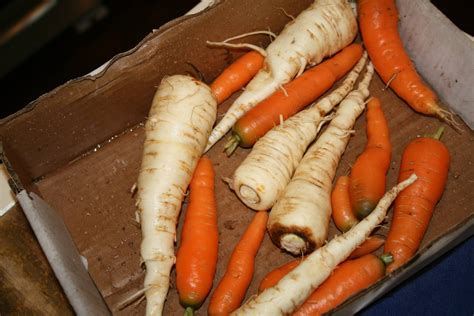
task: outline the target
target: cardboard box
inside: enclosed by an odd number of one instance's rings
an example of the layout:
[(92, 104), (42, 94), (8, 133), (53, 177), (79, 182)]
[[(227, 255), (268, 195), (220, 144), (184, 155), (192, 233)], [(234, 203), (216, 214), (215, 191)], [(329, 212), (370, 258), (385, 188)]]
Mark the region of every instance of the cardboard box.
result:
[[(77, 314), (144, 314), (144, 302), (118, 311), (117, 304), (142, 288), (144, 272), (140, 264), (139, 247), (142, 233), (135, 222), (134, 198), (130, 191), (137, 178), (144, 137), (143, 123), (146, 118), (153, 95), (163, 76), (193, 72), (192, 63), (208, 82), (242, 52), (206, 47), (206, 40), (218, 41), (245, 32), (268, 29), (278, 33), (289, 20), (280, 8), (295, 16), (312, 2), (308, 0), (293, 1), (285, 0), (223, 0), (204, 12), (172, 21), (148, 36), (132, 50), (116, 56), (101, 73), (73, 80), (43, 96), (18, 113), (1, 121), (0, 128), (4, 159), (13, 177), (12, 185), (20, 193), (18, 197), (48, 259)], [(343, 306), (342, 313), (357, 311), (385, 293), (454, 245), (473, 233), (473, 211), (474, 193), (469, 184), (473, 180), (474, 134), (465, 126), (462, 135), (447, 127), (442, 139), (452, 153), (452, 163), (445, 192), (437, 207), (419, 253), (406, 267), (390, 275)], [(249, 151), (239, 148), (230, 158), (223, 154), (223, 139), (209, 152), (217, 174), (216, 190), (218, 197), (220, 240), (219, 261), (216, 280), (221, 278), (232, 249), (254, 214), (246, 208), (220, 178), (230, 176)], [(392, 163), (388, 175), (388, 187), (395, 185), (401, 154), (406, 144), (416, 136), (434, 132), (442, 123), (436, 119), (415, 113), (375, 76), (370, 86), (371, 94), (380, 98), (390, 126), (393, 149)], [(247, 298), (255, 293), (259, 282), (267, 272), (293, 258), (278, 249), (266, 236), (257, 257), (254, 279), (247, 293)], [(336, 176), (344, 174), (365, 145), (365, 118), (363, 114), (356, 123), (356, 130), (340, 162)], [(170, 288), (164, 315), (177, 315), (182, 313), (175, 288)], [(267, 36), (254, 36), (244, 40), (264, 47), (269, 41)], [(219, 107), (219, 112), (224, 113), (234, 98)], [(88, 274), (84, 268), (79, 255), (87, 260)], [(473, 83), (471, 75), (463, 85), (470, 88)], [(197, 314), (205, 315), (207, 301)], [(401, 24), (411, 13), (403, 11)], [(379, 235), (387, 232), (387, 225), (378, 230)], [(330, 238), (337, 232), (331, 223)], [(472, 102), (463, 107), (471, 109)], [(462, 43), (452, 49), (464, 47), (461, 39)], [(466, 116), (466, 123), (473, 119)]]

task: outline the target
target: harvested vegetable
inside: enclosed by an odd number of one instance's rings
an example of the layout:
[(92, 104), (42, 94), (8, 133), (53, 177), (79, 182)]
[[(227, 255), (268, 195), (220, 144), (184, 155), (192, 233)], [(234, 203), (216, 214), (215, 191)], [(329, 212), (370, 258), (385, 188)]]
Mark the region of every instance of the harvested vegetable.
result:
[(316, 65), (326, 57), (331, 56), (352, 42), (357, 34), (357, 21), (347, 0), (315, 0), (313, 4), (297, 16), (294, 20), (287, 24), (283, 30), (267, 48), (265, 57), (264, 66), (249, 83), (242, 94), (237, 98), (225, 115), (212, 132), (207, 144), (206, 151), (211, 147), (230, 130), (237, 120), (250, 109), (269, 96), (283, 85), (287, 83), (297, 75), (302, 73), (306, 66)]
[(368, 140), (363, 152), (358, 157), (352, 167), (349, 185), (349, 194), (353, 211), (358, 218), (362, 219), (370, 213), (383, 195), (386, 189), (386, 175), (390, 166), (391, 152), (391, 146), (387, 121), (385, 117), (378, 98), (371, 98), (367, 105), (367, 136)]
[(268, 288), (258, 295), (253, 297), (231, 315), (270, 315), (272, 316), (289, 314), (305, 301), (310, 294), (325, 280), (329, 277), (336, 266), (347, 258), (353, 250), (365, 240), (376, 226), (380, 224), (384, 219), (387, 213), (389, 207), (399, 192), (403, 190), (414, 182), (417, 178), (414, 173), (409, 178), (395, 186), (384, 195), (373, 212), (346, 233), (335, 237), (322, 247), (316, 250), (312, 253), (295, 268), (279, 281), (275, 286)]
[(439, 140), (444, 128), (440, 128), (436, 134), (432, 136), (416, 138), (408, 144), (402, 155), (399, 178), (401, 182), (414, 172), (418, 175), (419, 181), (401, 194), (395, 202), (393, 217), (385, 245), (384, 251), (392, 254), (394, 261), (387, 268), (387, 272), (391, 272), (404, 264), (415, 254), (419, 247), (431, 219), (435, 207), (442, 195), (446, 184), (450, 162), (450, 154), (448, 148)]
[(315, 139), (325, 115), (351, 91), (367, 59), (366, 52), (338, 88), (309, 108), (302, 111), (287, 120), (282, 124), (275, 127), (256, 142), (251, 151), (235, 171), (232, 180), (231, 187), (244, 204), (255, 210), (267, 210), (271, 208), (290, 180), (293, 173), (310, 143)]
[(186, 215), (182, 230), (179, 248), (177, 252), (176, 265), (176, 286), (179, 294), (180, 302), (186, 309), (186, 315), (193, 315), (193, 311), (199, 308), (202, 304), (212, 287), (217, 262), (218, 250), (218, 240), (217, 211), (214, 188), (214, 179), (215, 175), (211, 160), (207, 157), (203, 156), (198, 163), (195, 169), (190, 185), (189, 203), (186, 209)]
[(326, 279), (292, 315), (295, 316), (321, 315), (331, 310), (339, 305), (348, 298), (364, 289), (369, 287), (380, 279), (385, 275), (385, 266), (392, 261), (391, 256), (386, 254), (379, 257), (369, 254), (357, 259), (345, 261), (335, 268), (331, 276)]
[(337, 180), (331, 195), (332, 218), (334, 223), (339, 230), (343, 232), (347, 231), (359, 222), (357, 218), (353, 213), (349, 195), (349, 176), (340, 176)]
[(259, 53), (255, 51), (250, 51), (239, 58), (229, 66), (211, 83), (210, 87), (216, 97), (218, 104), (222, 103), (224, 101), (234, 93), (244, 87), (255, 75), (259, 71), (263, 65), (264, 57)]
[(356, 63), (361, 57), (363, 50), (362, 45), (354, 43), (345, 48), (337, 54), (312, 68), (311, 68), (295, 79), (288, 83), (251, 109), (237, 121), (233, 127), (232, 135), (229, 141), (226, 145), (226, 151), (229, 156), (238, 145), (245, 147), (251, 147), (261, 137), (272, 128), (301, 110), (333, 86), (335, 82), (343, 77)]
[(376, 70), (386, 84), (416, 111), (428, 115), (434, 115), (447, 122), (457, 129), (458, 123), (455, 121), (452, 113), (440, 107), (437, 95), (422, 79), (418, 73), (412, 61), (404, 49), (403, 43), (398, 32), (398, 12), (395, 0), (358, 0), (359, 24), (364, 44), (367, 50)]
[(163, 79), (155, 94), (145, 128), (145, 138), (142, 162), (137, 183), (137, 207), (140, 214), (140, 220), (142, 232), (141, 255), (146, 267), (146, 272), (144, 285), (147, 302), (146, 315), (161, 315), (169, 286), (169, 277), (172, 266), (175, 262), (174, 245), (176, 237), (176, 225), (182, 202), (196, 165), (204, 149), (209, 134), (216, 117), (216, 99), (207, 85), (189, 76), (175, 75)]
[(352, 129), (358, 117), (365, 108), (365, 100), (369, 94), (368, 88), (373, 74), (373, 66), (369, 63), (363, 79), (358, 85), (358, 89), (351, 92), (340, 104), (333, 119), (325, 131), (306, 152), (297, 167), (293, 176), (273, 207), (269, 215), (268, 230), (272, 241), (281, 248), (295, 255), (307, 253), (322, 245), (326, 241), (331, 213), (331, 202), (330, 197), (333, 179), (340, 159), (350, 138)]
[(265, 233), (265, 229), (268, 217), (267, 212), (257, 212), (252, 221), (237, 244), (231, 256), (225, 273), (213, 293), (208, 308), (208, 313), (210, 316), (219, 315), (227, 315), (239, 307), (243, 300), (253, 277), (255, 258), (259, 249)]
[[(259, 285), (258, 291), (259, 293), (266, 289), (273, 286), (278, 283), (279, 280), (301, 263), (304, 258), (293, 260), (273, 270), (266, 275), (262, 280)], [(349, 255), (349, 259), (356, 259), (371, 253), (382, 246), (385, 240), (375, 236), (370, 236)]]

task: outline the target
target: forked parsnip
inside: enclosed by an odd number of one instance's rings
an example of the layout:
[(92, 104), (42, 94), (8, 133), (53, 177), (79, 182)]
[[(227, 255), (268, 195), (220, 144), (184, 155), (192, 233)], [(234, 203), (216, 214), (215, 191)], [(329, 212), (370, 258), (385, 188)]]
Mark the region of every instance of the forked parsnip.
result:
[(310, 252), (324, 243), (327, 237), (331, 211), (330, 195), (332, 188), (332, 183), (340, 159), (350, 138), (352, 130), (356, 120), (365, 108), (365, 100), (369, 95), (369, 86), (373, 73), (373, 65), (369, 63), (365, 74), (357, 89), (351, 92), (347, 96), (340, 104), (329, 126), (307, 150), (296, 169), (290, 181), (274, 205), (270, 213), (268, 224), (269, 233), (274, 243), (289, 252), (296, 255)]
[(401, 191), (416, 181), (417, 176), (413, 173), (409, 178), (398, 184), (386, 193), (380, 200), (373, 212), (346, 233), (335, 237), (325, 245), (312, 253), (298, 266), (281, 279), (275, 286), (266, 289), (258, 295), (253, 297), (245, 304), (230, 315), (251, 315), (268, 316), (287, 315), (293, 312), (323, 281), (329, 277), (336, 266), (347, 258), (356, 247), (363, 243), (373, 230), (378, 225), (383, 221), (391, 204), (398, 194)]
[(324, 115), (331, 111), (352, 89), (367, 59), (367, 55), (365, 51), (361, 58), (348, 75), (340, 86), (328, 95), (319, 100), (312, 106), (296, 114), (272, 129), (256, 142), (251, 151), (235, 171), (232, 178), (231, 187), (243, 203), (255, 210), (267, 210), (271, 208), (290, 180), (306, 149), (315, 138)]
[(140, 214), (140, 220), (142, 232), (141, 255), (146, 267), (144, 286), (147, 303), (146, 308), (146, 315), (161, 315), (169, 286), (170, 271), (175, 262), (174, 244), (176, 237), (176, 226), (182, 203), (196, 165), (203, 152), (208, 137), (216, 118), (216, 112), (217, 102), (209, 87), (203, 83), (189, 76), (175, 75), (163, 79), (155, 94), (145, 127), (145, 138), (142, 162), (137, 183), (137, 207)]
[(333, 55), (353, 41), (357, 33), (357, 23), (348, 0), (315, 0), (313, 4), (301, 13), (292, 21), (288, 23), (282, 31), (268, 47), (265, 51), (266, 55), (263, 67), (248, 84), (243, 92), (234, 102), (225, 115), (214, 128), (209, 138), (206, 151), (210, 148), (229, 131), (238, 119), (250, 109), (267, 97), (304, 70), (306, 66), (312, 66), (321, 62), (323, 58)]

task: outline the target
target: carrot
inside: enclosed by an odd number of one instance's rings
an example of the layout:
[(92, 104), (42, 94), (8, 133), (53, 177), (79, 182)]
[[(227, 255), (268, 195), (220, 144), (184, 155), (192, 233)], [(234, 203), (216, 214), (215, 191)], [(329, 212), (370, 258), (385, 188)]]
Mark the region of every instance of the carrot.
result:
[(282, 124), (276, 126), (256, 142), (251, 151), (234, 172), (230, 187), (244, 204), (255, 210), (266, 210), (271, 208), (290, 180), (293, 173), (303, 156), (307, 148), (316, 137), (322, 124), (326, 119), (322, 117), (327, 114), (335, 106), (351, 91), (367, 59), (367, 55), (365, 51), (357, 64), (346, 77), (340, 86), (308, 108), (294, 115)]
[(369, 254), (357, 259), (345, 261), (336, 268), (329, 278), (320, 285), (299, 308), (292, 316), (298, 316), (321, 315), (331, 310), (339, 305), (351, 296), (370, 286), (380, 279), (385, 275), (385, 266), (392, 261), (391, 256), (386, 254), (379, 257)]
[[(302, 262), (303, 258), (299, 259), (293, 260), (273, 270), (266, 275), (262, 280), (259, 285), (258, 291), (259, 293), (268, 288), (273, 286), (278, 283), (278, 281)], [(383, 245), (384, 239), (374, 236), (370, 236), (349, 255), (349, 259), (356, 259), (371, 253)]]
[(378, 98), (372, 98), (367, 105), (367, 136), (368, 140), (365, 148), (361, 155), (359, 155), (352, 167), (349, 185), (349, 194), (352, 206), (352, 210), (359, 219), (363, 218), (371, 212), (385, 192), (386, 182), (386, 175), (390, 166), (391, 152), (391, 145), (389, 135), (389, 129), (382, 109)]
[(368, 88), (373, 74), (373, 66), (369, 63), (366, 74), (359, 84), (358, 89), (353, 91), (342, 101), (329, 125), (324, 132), (307, 150), (296, 169), (290, 181), (274, 205), (269, 215), (268, 230), (272, 241), (281, 248), (295, 255), (308, 253), (324, 244), (327, 238), (331, 212), (331, 203), (330, 198), (333, 179), (335, 175), (337, 166), (350, 138), (352, 129), (358, 117), (363, 111), (365, 107), (365, 100), (369, 94)]
[(155, 94), (145, 127), (145, 138), (142, 161), (137, 183), (137, 208), (140, 214), (140, 219), (142, 234), (141, 255), (146, 267), (146, 271), (144, 283), (145, 295), (147, 301), (146, 310), (146, 315), (161, 315), (169, 286), (169, 277), (171, 269), (175, 261), (174, 244), (176, 236), (176, 226), (182, 203), (196, 165), (204, 149), (206, 141), (216, 117), (216, 100), (208, 86), (197, 80), (188, 76), (174, 75), (163, 79)]
[(349, 259), (355, 259), (361, 257), (365, 255), (373, 252), (379, 248), (384, 244), (385, 240), (385, 239), (373, 235), (371, 236), (370, 236), (359, 246), (350, 254)]
[(410, 173), (415, 172), (419, 177), (419, 181), (400, 195), (395, 202), (393, 217), (385, 245), (384, 251), (392, 254), (394, 259), (393, 263), (389, 265), (387, 271), (391, 272), (406, 263), (417, 251), (432, 216), (435, 207), (442, 195), (446, 184), (450, 162), (450, 154), (446, 146), (439, 140), (444, 128), (440, 128), (436, 134), (431, 137), (423, 137), (415, 139), (408, 144), (402, 155), (399, 177), (400, 181), (406, 179)]
[(399, 192), (403, 190), (417, 180), (416, 174), (412, 174), (409, 178), (404, 181), (399, 183), (385, 194), (380, 200), (374, 211), (361, 221), (349, 231), (341, 235), (335, 237), (326, 244), (313, 252), (295, 268), (280, 280), (275, 286), (265, 289), (264, 291), (250, 299), (231, 315), (286, 315), (292, 312), (325, 280), (330, 276), (335, 267), (347, 258), (353, 250), (365, 240), (377, 225), (383, 221), (387, 213), (389, 207)]
[(194, 310), (199, 308), (211, 290), (217, 262), (218, 248), (217, 210), (215, 198), (214, 185), (214, 171), (211, 160), (207, 157), (203, 156), (198, 163), (194, 172), (190, 185), (189, 203), (187, 207), (185, 219), (181, 235), (180, 246), (177, 253), (176, 268), (176, 284), (181, 304), (186, 308), (186, 315), (192, 315)]
[(301, 76), (288, 83), (251, 109), (234, 124), (231, 139), (226, 145), (226, 151), (229, 156), (238, 145), (245, 147), (250, 147), (261, 137), (273, 127), (302, 109), (329, 89), (350, 70), (362, 55), (363, 49), (361, 45), (354, 43), (345, 48), (337, 54), (329, 59), (304, 72)]
[(331, 195), (332, 218), (334, 223), (339, 230), (343, 232), (347, 231), (360, 221), (354, 215), (350, 201), (349, 194), (349, 176), (340, 176), (337, 180)]
[(263, 64), (264, 57), (259, 53), (255, 51), (250, 51), (239, 58), (225, 69), (211, 84), (210, 87), (216, 97), (218, 104), (220, 104), (234, 93), (246, 85), (261, 68)]
[(221, 280), (212, 294), (208, 308), (208, 314), (212, 316), (215, 315), (227, 315), (239, 307), (245, 296), (247, 289), (251, 282), (253, 275), (255, 258), (265, 233), (265, 227), (267, 222), (268, 216), (267, 212), (258, 212), (253, 219), (236, 246), (231, 256), (226, 270)]
[(364, 44), (367, 50), (376, 70), (384, 82), (389, 86), (405, 101), (416, 111), (428, 115), (432, 115), (436, 116), (452, 125), (453, 127), (457, 127), (458, 123), (454, 120), (452, 113), (440, 107), (437, 95), (422, 79), (417, 72), (413, 63), (404, 49), (403, 43), (398, 32), (398, 12), (395, 0), (358, 0), (359, 24)]
[(215, 127), (209, 138), (206, 151), (211, 147), (230, 130), (237, 120), (250, 109), (263, 100), (303, 71), (308, 66), (313, 66), (321, 62), (325, 57), (332, 56), (353, 41), (357, 33), (357, 21), (347, 0), (315, 0), (314, 3), (292, 20), (266, 49), (264, 65), (246, 87), (244, 91), (234, 102), (224, 116)]

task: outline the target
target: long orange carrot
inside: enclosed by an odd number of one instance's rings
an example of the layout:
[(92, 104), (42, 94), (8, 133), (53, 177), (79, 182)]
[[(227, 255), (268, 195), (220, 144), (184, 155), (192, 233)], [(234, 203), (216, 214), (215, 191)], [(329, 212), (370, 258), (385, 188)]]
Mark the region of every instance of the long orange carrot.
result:
[(345, 232), (347, 231), (359, 222), (353, 212), (349, 196), (349, 183), (350, 181), (349, 176), (340, 176), (337, 180), (331, 195), (332, 218), (336, 226), (340, 231)]
[(385, 245), (384, 251), (392, 254), (394, 262), (388, 266), (387, 271), (390, 272), (398, 268), (410, 259), (418, 249), (433, 213), (435, 206), (441, 197), (444, 190), (447, 179), (450, 162), (450, 155), (446, 146), (438, 140), (443, 131), (442, 127), (433, 137), (421, 137), (410, 142), (403, 152), (398, 181), (406, 179), (412, 173), (417, 173), (418, 181), (401, 193), (395, 201), (394, 210), (392, 221)]
[(351, 44), (331, 58), (312, 68), (306, 71), (300, 76), (285, 85), (270, 96), (250, 110), (234, 124), (231, 140), (226, 144), (226, 153), (231, 154), (235, 149), (239, 145), (243, 147), (250, 147), (261, 137), (273, 127), (302, 109), (332, 87), (334, 83), (346, 74), (362, 56), (363, 50), (361, 44)]
[(403, 43), (398, 32), (398, 12), (395, 0), (358, 0), (359, 21), (360, 29), (364, 44), (373, 63), (376, 70), (386, 84), (390, 86), (394, 91), (416, 111), (428, 115), (434, 115), (449, 123), (455, 128), (458, 124), (450, 112), (441, 108), (436, 94), (422, 79), (417, 72), (410, 58), (404, 49)]
[(250, 51), (239, 58), (229, 66), (212, 82), (210, 86), (216, 97), (219, 105), (221, 103), (231, 95), (246, 85), (263, 66), (264, 58), (261, 54), (255, 51)]
[(268, 216), (268, 212), (257, 212), (253, 219), (236, 246), (231, 256), (225, 273), (212, 295), (210, 301), (208, 308), (208, 314), (212, 316), (217, 315), (227, 315), (239, 307), (246, 294), (247, 289), (251, 282), (253, 275), (255, 258), (265, 233)]
[(389, 135), (389, 128), (378, 98), (372, 98), (367, 105), (367, 136), (368, 140), (365, 148), (363, 152), (356, 160), (351, 170), (349, 186), (349, 194), (354, 214), (360, 219), (368, 215), (376, 206), (380, 198), (384, 195), (386, 188), (386, 175), (390, 165), (391, 153), (391, 145)]
[(385, 265), (391, 261), (391, 255), (383, 255), (379, 257), (369, 254), (357, 259), (345, 261), (336, 268), (330, 277), (319, 286), (308, 298), (292, 316), (320, 315), (329, 311), (345, 301), (346, 299), (373, 284), (385, 275)]
[(186, 211), (186, 216), (181, 235), (180, 246), (177, 253), (176, 266), (176, 284), (179, 294), (180, 302), (186, 309), (187, 315), (192, 315), (194, 309), (198, 309), (205, 299), (211, 289), (216, 268), (218, 248), (217, 208), (216, 206), (214, 186), (214, 172), (211, 160), (207, 157), (203, 156), (198, 163), (190, 183), (190, 191), (189, 204)]
[[(278, 283), (278, 281), (297, 266), (300, 264), (303, 258), (299, 259), (293, 260), (273, 270), (266, 275), (262, 280), (259, 285), (258, 291), (259, 293), (268, 288), (273, 286)], [(349, 259), (355, 259), (369, 254), (377, 249), (383, 245), (384, 239), (380, 238), (376, 236), (369, 236), (363, 243), (350, 254)]]

